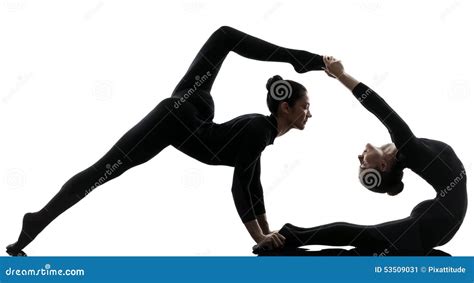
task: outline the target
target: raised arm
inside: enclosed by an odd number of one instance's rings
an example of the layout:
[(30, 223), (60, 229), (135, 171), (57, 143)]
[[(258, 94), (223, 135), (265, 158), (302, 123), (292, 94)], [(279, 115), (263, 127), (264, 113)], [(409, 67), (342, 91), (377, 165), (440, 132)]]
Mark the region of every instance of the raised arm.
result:
[(285, 62), (291, 64), (297, 72), (301, 73), (313, 70), (322, 70), (324, 63), (321, 56), (302, 50), (291, 49), (278, 46), (247, 34), (231, 27), (226, 26), (222, 26), (212, 34), (198, 53), (185, 75), (175, 89), (175, 91), (193, 88), (197, 80), (199, 83), (199, 89), (206, 91), (210, 91), (221, 66), (228, 53), (232, 51), (246, 58), (263, 61)]
[(394, 143), (399, 150), (409, 145), (411, 141), (415, 141), (414, 135), (407, 124), (403, 120), (377, 93), (345, 72), (343, 65), (340, 61), (332, 57), (326, 57), (325, 55), (324, 59), (326, 71), (329, 75), (336, 78), (353, 93), (353, 94), (364, 107), (373, 114), (382, 122), (389, 132), (393, 143)]

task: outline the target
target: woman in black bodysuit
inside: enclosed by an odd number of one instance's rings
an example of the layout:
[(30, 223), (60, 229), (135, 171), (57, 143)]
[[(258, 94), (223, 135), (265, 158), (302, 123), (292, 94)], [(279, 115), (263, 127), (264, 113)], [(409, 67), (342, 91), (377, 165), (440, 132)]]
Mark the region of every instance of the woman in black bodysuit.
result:
[(126, 171), (149, 160), (169, 145), (204, 163), (212, 165), (225, 165), (235, 167), (232, 189), (234, 200), (238, 213), (253, 239), (257, 242), (265, 242), (277, 247), (282, 246), (284, 238), (276, 232), (270, 232), (266, 218), (262, 187), (260, 181), (260, 155), (266, 146), (272, 144), (275, 138), (294, 128), (303, 129), (307, 120), (311, 117), (306, 89), (298, 83), (275, 76), (267, 82), (267, 103), (272, 114), (268, 116), (257, 114), (244, 115), (222, 124), (214, 124), (214, 104), (210, 92), (222, 63), (230, 51), (251, 59), (290, 63), (299, 74), (313, 70), (322, 70), (324, 64), (321, 56), (304, 51), (280, 47), (251, 36), (230, 27), (223, 26), (214, 32), (201, 49), (185, 75), (175, 89), (171, 97), (160, 102), (150, 113), (131, 129), (99, 160), (93, 165), (69, 179), (49, 203), (38, 212), (25, 214), (21, 233), (17, 242), (6, 247), (9, 255), (26, 255), (22, 250), (50, 223), (63, 212), (75, 204), (102, 184), (119, 176)]
[[(336, 78), (347, 87), (365, 108), (373, 114), (383, 123), (390, 133), (392, 143), (379, 147), (374, 147), (370, 143), (359, 157), (360, 164), (360, 172), (359, 179), (364, 186), (374, 192), (395, 195), (403, 190), (402, 176), (404, 168), (409, 168), (430, 184), (437, 194), (434, 199), (423, 201), (414, 208), (409, 217), (403, 219), (375, 225), (366, 226), (340, 222), (309, 228), (302, 228), (286, 223), (279, 232), (286, 238), (285, 247), (311, 245), (353, 246), (364, 249), (394, 251), (392, 252), (414, 251), (426, 252), (434, 247), (444, 245), (454, 236), (462, 223), (467, 209), (466, 172), (463, 165), (450, 146), (440, 141), (416, 137), (408, 126), (388, 104), (373, 90), (356, 80), (345, 72), (341, 62), (331, 57), (324, 57), (327, 73)], [(266, 249), (265, 244), (256, 246), (257, 250)]]

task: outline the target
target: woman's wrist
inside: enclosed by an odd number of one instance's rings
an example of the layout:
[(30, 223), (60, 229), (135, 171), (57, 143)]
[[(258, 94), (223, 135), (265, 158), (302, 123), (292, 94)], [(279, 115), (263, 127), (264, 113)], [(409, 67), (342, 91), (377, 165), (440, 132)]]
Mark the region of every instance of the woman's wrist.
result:
[(265, 238), (265, 236), (262, 230), (257, 221), (257, 219), (255, 219), (244, 223), (250, 235), (254, 241), (258, 243), (259, 242)]
[(337, 76), (336, 75), (336, 79), (341, 80), (347, 79), (348, 75), (349, 76), (344, 70), (342, 73)]
[(350, 75), (345, 72), (342, 73), (342, 74), (336, 77), (340, 82), (350, 90), (352, 91), (359, 83), (359, 81), (355, 79)]
[(264, 240), (266, 235), (262, 233), (263, 234), (256, 235), (254, 238), (254, 239), (257, 244), (261, 242), (263, 240)]
[(261, 229), (263, 234), (266, 235), (270, 233), (270, 231), (266, 216), (266, 214), (262, 214), (257, 216), (257, 221)]

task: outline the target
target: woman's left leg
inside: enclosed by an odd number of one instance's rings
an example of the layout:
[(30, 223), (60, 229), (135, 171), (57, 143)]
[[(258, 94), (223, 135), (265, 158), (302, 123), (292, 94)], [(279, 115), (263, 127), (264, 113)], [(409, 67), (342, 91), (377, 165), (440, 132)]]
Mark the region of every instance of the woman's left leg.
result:
[[(146, 162), (156, 155), (170, 144), (169, 140), (176, 128), (168, 112), (173, 99), (168, 99), (161, 103), (136, 125), (121, 137), (106, 154), (95, 163), (89, 167), (73, 176), (66, 182), (55, 196), (39, 211), (25, 214), (22, 225), (22, 229), (17, 242), (7, 247), (7, 252), (11, 255), (24, 255), (22, 249), (35, 239), (37, 235), (51, 223), (56, 218), (88, 195), (98, 187), (118, 177), (126, 171), (131, 168)], [(115, 192), (109, 191), (112, 195)]]

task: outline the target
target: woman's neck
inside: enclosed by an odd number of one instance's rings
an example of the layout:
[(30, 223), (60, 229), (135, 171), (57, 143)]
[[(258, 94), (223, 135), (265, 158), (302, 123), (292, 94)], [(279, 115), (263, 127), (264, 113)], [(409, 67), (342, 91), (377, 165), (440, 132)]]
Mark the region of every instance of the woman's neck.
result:
[(288, 122), (288, 121), (279, 117), (276, 117), (277, 123), (277, 128), (278, 134), (277, 132), (277, 137), (281, 136), (285, 134), (290, 130), (292, 129), (292, 127)]

